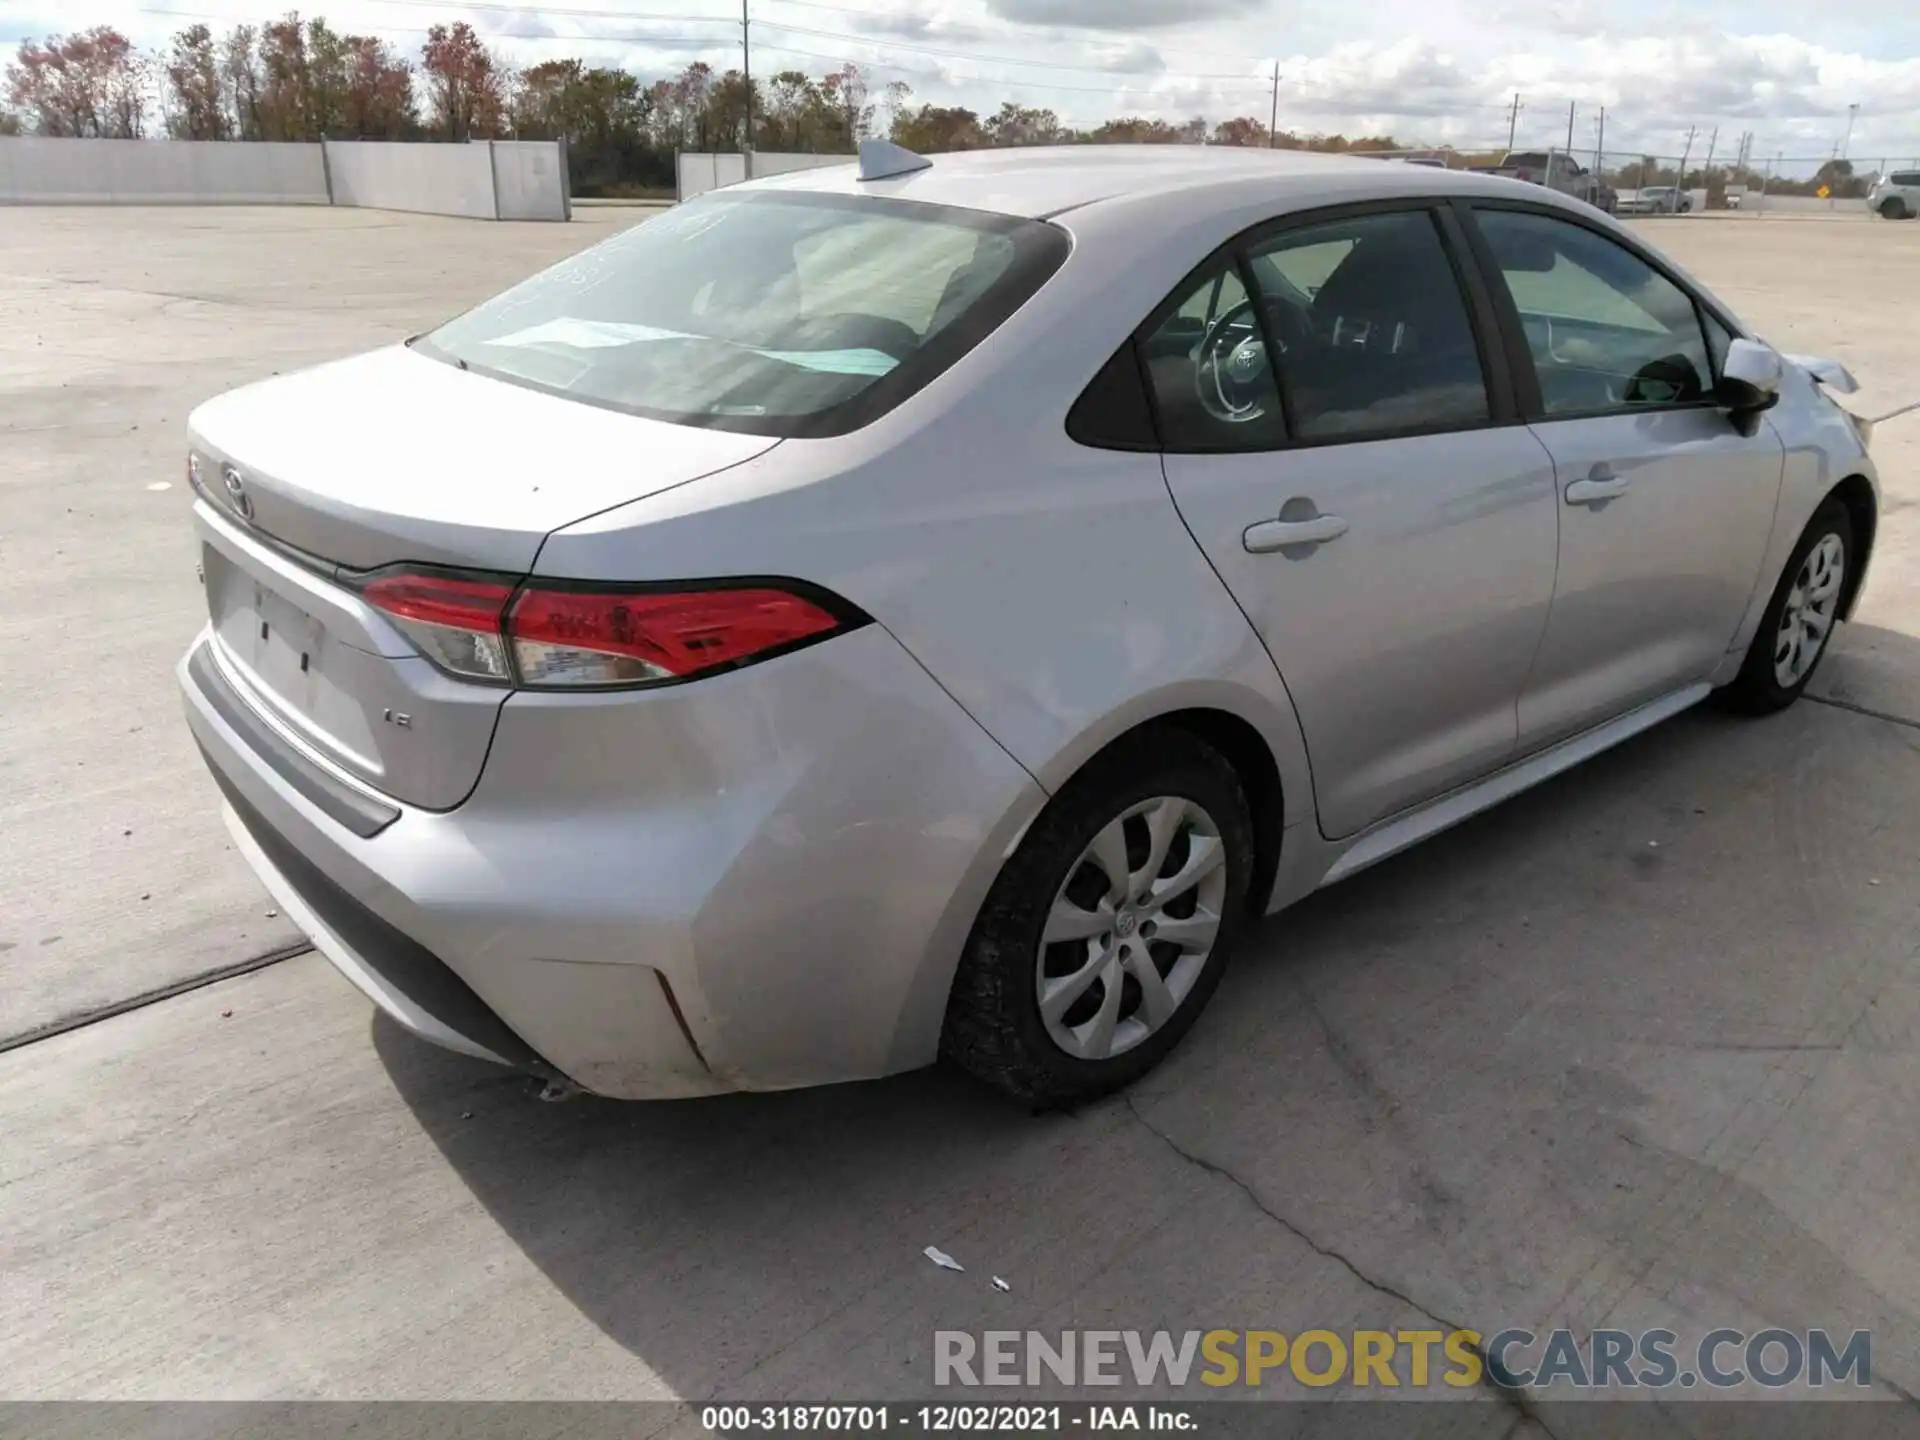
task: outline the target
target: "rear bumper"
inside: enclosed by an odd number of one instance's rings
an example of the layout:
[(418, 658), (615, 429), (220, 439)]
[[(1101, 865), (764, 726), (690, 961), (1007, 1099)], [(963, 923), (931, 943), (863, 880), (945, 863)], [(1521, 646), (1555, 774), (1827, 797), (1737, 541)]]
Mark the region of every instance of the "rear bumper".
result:
[[(470, 799), (453, 812), (422, 811), (323, 782), (338, 781), (253, 706), (204, 634), (179, 667), (188, 722), (225, 796), (235, 843), (283, 908), (345, 976), (406, 1029), (432, 1042), (626, 1098), (660, 1098), (862, 1079), (931, 1062), (954, 964), (1000, 861), (1045, 799), (1036, 785), (878, 625), (788, 657), (692, 686), (629, 695), (515, 695), (503, 707), (491, 754)], [(362, 801), (398, 810), (370, 835)]]

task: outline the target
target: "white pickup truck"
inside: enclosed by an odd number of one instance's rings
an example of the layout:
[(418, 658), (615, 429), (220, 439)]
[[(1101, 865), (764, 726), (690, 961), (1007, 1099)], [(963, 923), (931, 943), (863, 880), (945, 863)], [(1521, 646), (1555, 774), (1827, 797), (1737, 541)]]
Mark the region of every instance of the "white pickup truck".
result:
[(1615, 210), (1617, 202), (1616, 192), (1566, 152), (1555, 150), (1510, 151), (1489, 172), (1556, 189), (1610, 213)]

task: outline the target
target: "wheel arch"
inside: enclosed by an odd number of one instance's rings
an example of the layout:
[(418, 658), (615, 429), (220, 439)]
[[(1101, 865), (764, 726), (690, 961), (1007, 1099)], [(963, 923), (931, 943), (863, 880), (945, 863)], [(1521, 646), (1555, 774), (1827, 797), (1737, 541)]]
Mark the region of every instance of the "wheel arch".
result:
[(1856, 473), (1845, 478), (1832, 488), (1822, 502), (1837, 501), (1847, 510), (1853, 531), (1859, 558), (1857, 563), (1849, 565), (1845, 583), (1846, 588), (1839, 611), (1842, 619), (1851, 621), (1871, 558), (1877, 528), (1878, 510), (1876, 493), (1872, 484), (1864, 475)]
[(1277, 876), (1286, 825), (1286, 794), (1277, 760), (1266, 740), (1250, 722), (1228, 711), (1208, 707), (1173, 711), (1131, 731), (1158, 726), (1189, 734), (1219, 752), (1235, 770), (1246, 793), (1255, 840), (1254, 870), (1247, 897), (1249, 913), (1257, 917), (1265, 912)]
[(1051, 796), (1116, 748), (1135, 741), (1144, 732), (1163, 730), (1183, 734), (1205, 743), (1223, 756), (1235, 771), (1246, 794), (1255, 836), (1254, 872), (1248, 895), (1251, 914), (1264, 913), (1278, 873), (1290, 797), (1295, 806), (1306, 803), (1296, 787), (1290, 785), (1271, 739), (1248, 716), (1221, 705), (1199, 702), (1158, 710), (1110, 732), (1099, 745), (1077, 752), (1070, 771), (1061, 774), (1051, 766), (1045, 778)]

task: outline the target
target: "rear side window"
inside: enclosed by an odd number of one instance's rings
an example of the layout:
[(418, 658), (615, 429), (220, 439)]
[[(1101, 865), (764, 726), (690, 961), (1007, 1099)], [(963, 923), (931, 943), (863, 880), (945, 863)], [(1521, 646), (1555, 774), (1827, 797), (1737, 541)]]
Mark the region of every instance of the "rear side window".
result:
[(1077, 443), (1096, 448), (1128, 450), (1158, 450), (1159, 439), (1136, 346), (1131, 340), (1116, 351), (1069, 412), (1066, 431)]
[(1172, 312), (1140, 342), (1139, 357), (1148, 378), (1164, 444), (1171, 450), (1255, 450), (1273, 448), (1285, 442), (1286, 428), (1278, 388), (1269, 360), (1264, 327), (1236, 266), (1229, 259), (1211, 267), (1177, 298)]
[(857, 196), (723, 192), (676, 208), (549, 269), (414, 342), (423, 352), (499, 378), (592, 403), (674, 422), (781, 437), (843, 433), (876, 418), (956, 361), (1032, 295), (1064, 260), (1069, 244), (1063, 232), (1042, 222), (916, 203)]
[(1423, 211), (1363, 215), (1285, 232), (1252, 248), (1250, 268), (1261, 293), (1262, 312), (1280, 356), (1281, 380), (1296, 437), (1303, 440), (1353, 440), (1469, 426), (1490, 419), (1489, 397), (1476, 339), (1464, 299), (1431, 214)]
[(1252, 451), (1295, 442), (1358, 441), (1472, 426), (1490, 420), (1489, 391), (1465, 300), (1432, 214), (1423, 209), (1361, 215), (1293, 229), (1251, 243), (1245, 254), (1204, 272), (1140, 346), (1166, 446), (1171, 449)]
[(1920, 187), (1920, 171), (1893, 172), (1889, 178), (1891, 184), (1903, 187)]

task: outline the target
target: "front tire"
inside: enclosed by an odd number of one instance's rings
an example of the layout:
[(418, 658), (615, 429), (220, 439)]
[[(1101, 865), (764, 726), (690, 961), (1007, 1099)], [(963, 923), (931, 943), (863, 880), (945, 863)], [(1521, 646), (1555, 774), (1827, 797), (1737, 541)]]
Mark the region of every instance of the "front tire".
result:
[(1882, 217), (1891, 220), (1903, 220), (1911, 217), (1911, 211), (1902, 197), (1895, 196), (1888, 199), (1880, 206), (1880, 213)]
[(1755, 715), (1775, 713), (1790, 706), (1805, 690), (1829, 645), (1855, 559), (1854, 536), (1850, 514), (1840, 502), (1830, 499), (1819, 508), (1795, 548), (1771, 598), (1737, 678), (1720, 693), (1725, 705), (1738, 712)]
[(974, 925), (950, 994), (942, 1040), (943, 1053), (977, 1078), (1026, 1103), (1050, 1108), (1085, 1101), (1123, 1087), (1151, 1070), (1182, 1038), (1216, 990), (1243, 919), (1253, 870), (1253, 829), (1246, 797), (1233, 767), (1211, 746), (1173, 727), (1154, 727), (1129, 736), (1098, 757), (1055, 796), (1003, 867)]

